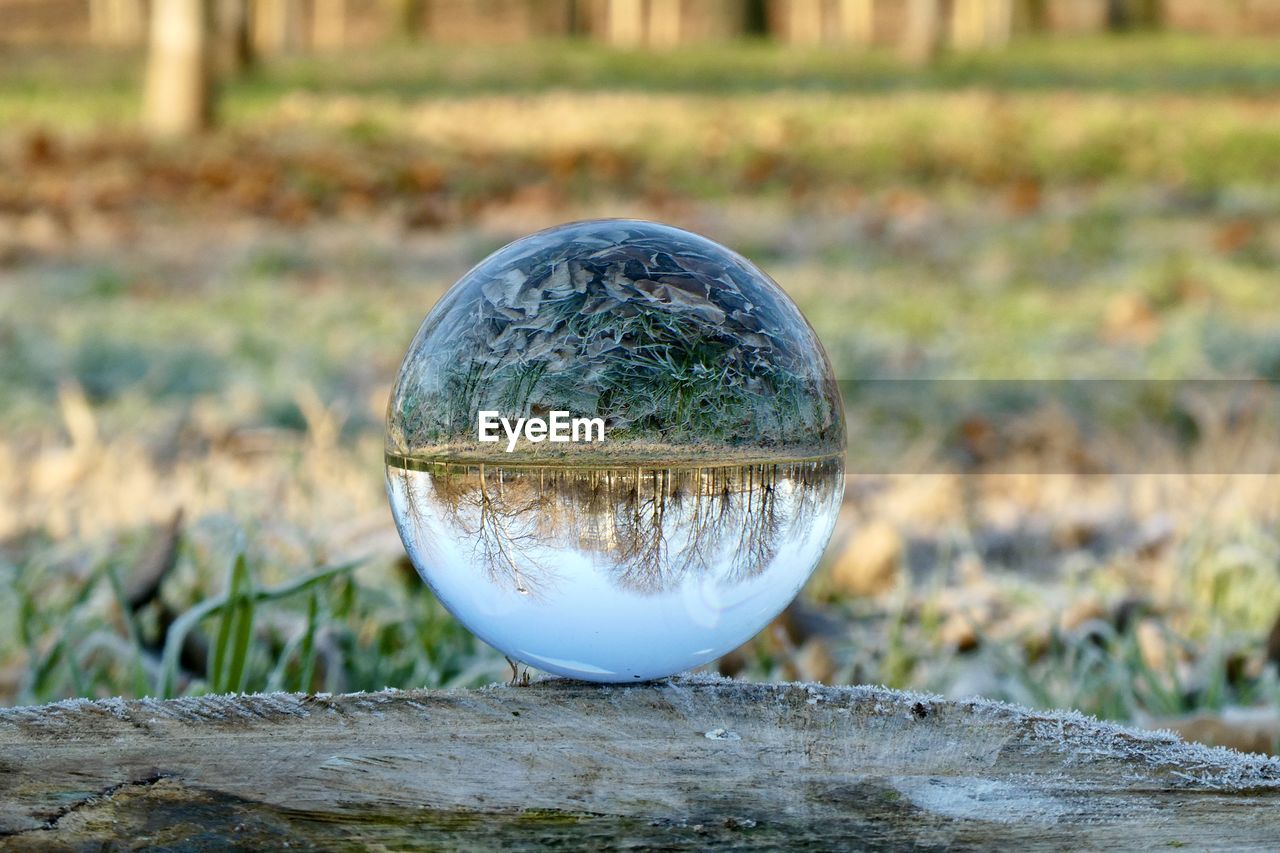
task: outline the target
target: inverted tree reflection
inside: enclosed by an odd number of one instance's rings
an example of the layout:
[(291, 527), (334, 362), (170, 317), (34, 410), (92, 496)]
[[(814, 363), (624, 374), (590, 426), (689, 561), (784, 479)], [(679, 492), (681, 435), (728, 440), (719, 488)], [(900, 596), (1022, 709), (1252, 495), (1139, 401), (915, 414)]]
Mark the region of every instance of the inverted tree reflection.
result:
[(749, 580), (764, 571), (838, 499), (843, 473), (838, 459), (699, 468), (515, 468), (476, 464), (423, 464), (421, 470), (396, 469), (408, 511), (421, 530), (427, 516), (436, 514), (458, 539), (472, 544), (471, 560), (497, 585), (536, 597), (555, 586), (557, 556), (569, 550), (589, 557), (619, 588), (646, 595), (669, 591), (690, 577), (707, 577), (728, 584)]

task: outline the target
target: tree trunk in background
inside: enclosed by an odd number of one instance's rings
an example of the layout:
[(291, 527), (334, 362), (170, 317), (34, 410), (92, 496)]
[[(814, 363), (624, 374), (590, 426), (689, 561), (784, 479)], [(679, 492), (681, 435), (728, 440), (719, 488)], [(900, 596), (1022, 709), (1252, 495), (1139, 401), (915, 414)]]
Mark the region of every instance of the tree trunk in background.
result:
[(389, 30), (393, 38), (401, 41), (412, 42), (419, 40), (422, 34), (422, 30), (424, 11), (424, 0), (384, 0), (390, 24)]
[(1135, 14), (1138, 25), (1150, 28), (1161, 28), (1164, 23), (1164, 0), (1133, 0), (1136, 7)]
[(984, 11), (985, 0), (953, 0), (950, 11), (949, 30), (949, 42), (958, 50), (974, 50), (982, 47), (985, 39)]
[(900, 51), (904, 59), (914, 64), (923, 65), (932, 61), (937, 55), (941, 47), (942, 37), (942, 0), (907, 0), (907, 20)]
[(220, 72), (231, 75), (238, 74), (253, 66), (255, 60), (251, 36), (249, 0), (215, 0), (215, 18), (213, 27), (215, 43), (214, 54), (215, 66)]
[[(1161, 0), (1109, 0), (1107, 14), (1109, 28), (1118, 30), (1158, 28), (1162, 24), (1163, 10)], [(1240, 12), (1240, 4), (1236, 3), (1236, 14)]]
[(859, 46), (870, 46), (874, 38), (875, 16), (875, 0), (839, 0), (838, 10), (840, 37), (847, 43)]
[(608, 43), (617, 46), (635, 46), (642, 42), (644, 30), (644, 5), (642, 0), (609, 0), (607, 10), (607, 19), (606, 26)]
[(582, 0), (567, 0), (566, 19), (566, 30), (569, 36), (578, 36), (589, 33), (589, 20), (584, 8)]
[(146, 31), (146, 15), (142, 0), (89, 0), (89, 19), (91, 38), (95, 43), (111, 45), (132, 46), (143, 42)]
[(538, 0), (519, 0), (521, 1), (510, 5), (512, 8), (505, 14), (509, 22), (507, 26), (512, 38), (518, 42), (526, 42), (539, 36), (540, 26), (539, 13), (535, 6), (543, 4)]
[(661, 48), (672, 48), (680, 43), (682, 36), (683, 10), (683, 0), (650, 0), (649, 41), (651, 45)]
[(787, 16), (786, 37), (791, 44), (811, 45), (821, 43), (823, 33), (823, 3), (819, 0), (790, 0), (787, 4)]
[(208, 60), (211, 11), (207, 0), (153, 0), (146, 82), (144, 121), (150, 131), (158, 136), (172, 137), (194, 133), (209, 126), (212, 119), (212, 84)]
[(743, 30), (748, 36), (762, 37), (768, 35), (770, 29), (769, 22), (768, 5), (767, 0), (745, 0), (745, 8), (743, 12)]
[(254, 4), (253, 41), (255, 49), (261, 54), (280, 53), (295, 51), (302, 47), (304, 40), (302, 0), (257, 0)]
[(1012, 32), (1014, 8), (1012, 0), (953, 0), (950, 31), (953, 45), (960, 50), (974, 50), (1004, 47), (1009, 43)]
[(1048, 26), (1048, 0), (1021, 0), (1022, 12), (1024, 25), (1030, 32), (1044, 32)]
[(573, 13), (572, 4), (567, 0), (522, 0), (521, 13), (526, 22), (529, 37), (533, 39), (560, 38), (570, 34)]
[(990, 48), (1005, 48), (1011, 40), (1013, 30), (1014, 8), (1013, 0), (987, 0), (985, 22), (985, 45)]
[(321, 50), (331, 50), (343, 48), (347, 43), (347, 0), (314, 0), (312, 15), (311, 43), (314, 48)]

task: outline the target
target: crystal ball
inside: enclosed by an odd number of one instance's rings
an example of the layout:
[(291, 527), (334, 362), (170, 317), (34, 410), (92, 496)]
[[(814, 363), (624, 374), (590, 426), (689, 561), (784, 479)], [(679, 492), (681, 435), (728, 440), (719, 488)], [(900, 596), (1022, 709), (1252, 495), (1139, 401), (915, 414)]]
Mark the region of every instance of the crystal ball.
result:
[(563, 225), (516, 240), (477, 264), (444, 295), (423, 321), (400, 368), (389, 406), (385, 457), (388, 494), (396, 523), (411, 562), (445, 607), (473, 633), (509, 657), (550, 673), (586, 680), (622, 682), (660, 678), (712, 661), (748, 640), (787, 606), (810, 576), (828, 543), (843, 495), (844, 421), (840, 395), (825, 351), (797, 307), (775, 282), (740, 255), (704, 237), (670, 226), (641, 221), (601, 220)]

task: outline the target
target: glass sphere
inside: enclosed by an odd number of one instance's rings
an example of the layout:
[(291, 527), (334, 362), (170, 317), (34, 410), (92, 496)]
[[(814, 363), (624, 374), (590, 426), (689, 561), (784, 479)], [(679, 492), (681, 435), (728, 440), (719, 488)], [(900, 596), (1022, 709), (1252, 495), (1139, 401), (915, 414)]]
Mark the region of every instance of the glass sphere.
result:
[(401, 538), (416, 568), (445, 606), (471, 631), (512, 658), (549, 672), (581, 679), (618, 682), (659, 678), (713, 660), (751, 638), (786, 606), (809, 578), (829, 539), (843, 494), (844, 421), (841, 402), (827, 356), (801, 313), (775, 282), (741, 256), (703, 237), (669, 226), (640, 221), (602, 220), (563, 225), (517, 240), (489, 256), (454, 285), (425, 318), (400, 369), (389, 406), (386, 454), (388, 493)]

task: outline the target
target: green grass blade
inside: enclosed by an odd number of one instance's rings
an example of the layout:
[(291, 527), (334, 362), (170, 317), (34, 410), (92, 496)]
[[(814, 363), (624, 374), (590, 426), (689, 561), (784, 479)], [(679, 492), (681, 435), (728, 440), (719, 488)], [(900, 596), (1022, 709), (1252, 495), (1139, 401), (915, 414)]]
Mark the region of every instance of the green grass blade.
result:
[[(34, 623), (40, 614), (36, 604), (37, 594), (27, 595), (23, 606), (31, 607), (30, 620), (27, 627), (31, 634), (27, 637), (29, 657), (37, 662), (31, 666), (31, 676), (26, 687), (21, 693), (24, 702), (31, 703), (46, 701), (53, 698), (50, 688), (55, 670), (62, 661), (72, 659), (73, 635), (81, 631), (80, 611), (91, 596), (104, 572), (104, 565), (98, 565), (86, 578), (67, 608), (65, 615), (60, 619), (61, 627), (57, 634), (58, 638), (45, 654), (40, 654), (37, 648), (39, 632)], [(77, 695), (86, 695), (79, 690), (80, 674), (72, 660), (68, 669), (72, 682), (76, 685)]]
[(241, 591), (231, 608), (235, 613), (235, 623), (232, 632), (233, 643), (224, 691), (239, 693), (244, 691), (246, 672), (245, 664), (252, 635), (254, 616), (253, 596), (249, 594), (247, 577), (242, 580)]
[(232, 634), (233, 621), (235, 617), (235, 604), (240, 594), (241, 580), (247, 573), (247, 558), (241, 550), (236, 556), (230, 569), (219, 624), (211, 654), (207, 677), (210, 689), (216, 693), (226, 692), (226, 683), (225, 674)]
[(75, 695), (82, 697), (86, 697), (91, 695), (89, 684), (85, 681), (83, 668), (79, 660), (77, 660), (73, 651), (68, 649), (65, 659)]
[(41, 702), (48, 698), (47, 692), (53, 673), (62, 661), (66, 650), (66, 638), (62, 637), (38, 661), (32, 668), (29, 686), (23, 693), (22, 704), (33, 704)]
[[(187, 636), (201, 621), (225, 607), (230, 597), (225, 594), (204, 600), (188, 609), (171, 624), (167, 632), (161, 665), (161, 695), (166, 698), (173, 697), (176, 685), (181, 650)], [(353, 561), (324, 569), (279, 587), (251, 590), (250, 594), (255, 603), (280, 600), (312, 588), (320, 584), (352, 571), (360, 565), (361, 561)]]
[(307, 625), (303, 638), (300, 656), (300, 671), (296, 688), (298, 692), (311, 693), (315, 670), (316, 655), (315, 638), (318, 622), (319, 603), (317, 591), (313, 590), (309, 598)]

